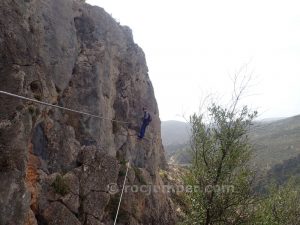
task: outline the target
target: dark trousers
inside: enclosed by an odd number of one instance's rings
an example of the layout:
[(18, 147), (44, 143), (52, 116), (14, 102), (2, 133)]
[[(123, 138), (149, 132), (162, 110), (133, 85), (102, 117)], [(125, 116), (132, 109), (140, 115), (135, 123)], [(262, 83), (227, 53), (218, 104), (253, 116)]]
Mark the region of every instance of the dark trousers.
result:
[(147, 121), (143, 121), (143, 123), (140, 130), (139, 137), (142, 138), (143, 138), (145, 134), (146, 128), (149, 124), (149, 122)]

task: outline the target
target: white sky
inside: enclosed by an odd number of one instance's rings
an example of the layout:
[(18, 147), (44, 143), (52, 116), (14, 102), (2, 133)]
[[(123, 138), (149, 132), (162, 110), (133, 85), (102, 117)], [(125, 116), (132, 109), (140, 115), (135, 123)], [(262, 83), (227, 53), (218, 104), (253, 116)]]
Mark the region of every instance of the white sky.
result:
[(87, 0), (88, 3), (102, 7), (123, 25), (131, 27), (135, 41), (145, 52), (151, 80), (152, 80), (162, 120), (181, 120), (183, 114), (187, 117), (190, 113), (197, 112), (201, 100), (209, 93), (221, 95), (230, 93), (233, 87), (231, 78), (243, 65), (248, 64), (248, 72), (254, 71), (253, 87), (248, 90), (251, 96), (245, 99), (245, 103), (258, 110), (262, 118), (292, 116), (300, 113), (300, 0), (185, 0), (151, 0)]

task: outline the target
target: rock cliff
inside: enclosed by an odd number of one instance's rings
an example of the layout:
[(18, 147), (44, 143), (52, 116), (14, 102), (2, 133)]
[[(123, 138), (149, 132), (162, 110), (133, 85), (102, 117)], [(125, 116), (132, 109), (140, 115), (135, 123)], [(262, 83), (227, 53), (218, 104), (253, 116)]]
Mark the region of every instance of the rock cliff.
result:
[[(134, 42), (130, 28), (121, 26), (101, 8), (91, 6), (80, 1), (70, 0), (0, 0), (0, 90), (9, 92), (57, 105), (98, 115), (106, 119), (99, 119), (36, 104), (5, 96), (0, 94), (0, 225), (7, 225), (65, 225), (101, 225), (112, 224), (120, 194), (109, 193), (108, 184), (117, 183), (120, 188), (124, 179), (125, 162), (131, 161), (127, 182), (128, 185), (164, 185), (158, 171), (166, 165), (161, 139), (159, 114), (143, 51)], [(129, 191), (124, 195), (117, 224), (167, 224), (174, 224), (173, 204), (166, 194), (160, 191), (148, 193)], [(152, 115), (153, 120), (147, 131), (146, 140), (138, 141), (135, 134), (139, 129), (143, 106), (147, 106)], [(128, 122), (124, 123), (114, 122), (110, 119)]]

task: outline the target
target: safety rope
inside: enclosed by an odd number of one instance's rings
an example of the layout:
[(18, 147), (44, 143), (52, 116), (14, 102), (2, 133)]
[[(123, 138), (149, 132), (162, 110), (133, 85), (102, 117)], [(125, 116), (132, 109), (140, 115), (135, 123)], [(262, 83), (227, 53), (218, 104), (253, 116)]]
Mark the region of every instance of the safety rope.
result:
[(126, 182), (128, 171), (130, 166), (129, 162), (127, 163), (126, 164), (127, 168), (123, 184), (121, 195), (120, 197), (118, 206), (114, 222), (114, 225), (116, 225), (117, 220), (118, 216), (121, 203), (123, 195)]
[(91, 117), (100, 119), (107, 120), (119, 123), (124, 123), (128, 124), (129, 122), (118, 120), (102, 117), (97, 115), (93, 115), (93, 114), (76, 110), (64, 107), (59, 106), (33, 99), (18, 95), (3, 91), (0, 90), (0, 94), (6, 95), (9, 96), (31, 102), (47, 106), (60, 109), (63, 110), (72, 112), (84, 115)]

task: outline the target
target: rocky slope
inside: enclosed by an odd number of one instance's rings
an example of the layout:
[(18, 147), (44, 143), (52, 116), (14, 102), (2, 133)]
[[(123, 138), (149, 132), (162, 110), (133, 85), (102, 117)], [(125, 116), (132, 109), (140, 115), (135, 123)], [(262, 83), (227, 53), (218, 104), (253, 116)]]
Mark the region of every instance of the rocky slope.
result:
[[(162, 186), (163, 182), (158, 171), (166, 166), (161, 139), (159, 114), (143, 51), (133, 41), (131, 30), (127, 27), (122, 27), (101, 8), (91, 6), (80, 1), (68, 0), (0, 0), (0, 90), (6, 91), (58, 105), (99, 115), (109, 119), (103, 120), (26, 102), (6, 96), (0, 95), (0, 217), (0, 225), (38, 224), (61, 225), (80, 224), (89, 225), (112, 224), (117, 205), (119, 194), (113, 194), (108, 191), (108, 184), (113, 183), (122, 184), (124, 178), (125, 162), (130, 161), (132, 165), (127, 180), (128, 185), (155, 185)], [(173, 204), (166, 194), (159, 191), (150, 193), (132, 192), (125, 193), (121, 207), (118, 224), (174, 224)], [(153, 114), (153, 120), (147, 132), (147, 140), (138, 141), (135, 134), (140, 125), (141, 109), (146, 105)], [(110, 119), (125, 121), (130, 123), (113, 123)]]

